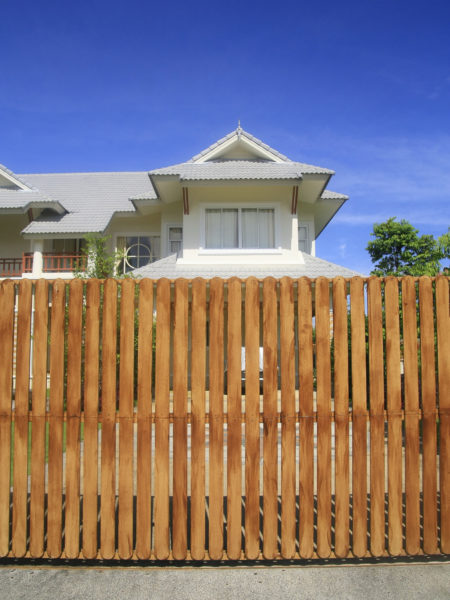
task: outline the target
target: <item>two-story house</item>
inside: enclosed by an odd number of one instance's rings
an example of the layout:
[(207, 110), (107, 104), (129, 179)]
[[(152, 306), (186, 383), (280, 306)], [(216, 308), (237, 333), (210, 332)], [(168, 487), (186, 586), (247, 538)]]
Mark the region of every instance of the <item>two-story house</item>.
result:
[(72, 277), (87, 234), (108, 236), (109, 250), (120, 249), (124, 253), (118, 272), (133, 271), (136, 275), (154, 278), (256, 276), (353, 276), (356, 272), (315, 257), (315, 241), (348, 197), (325, 189), (334, 172), (329, 169), (293, 161), (238, 127), (232, 132), (184, 163), (143, 172), (16, 174), (0, 165), (0, 277)]

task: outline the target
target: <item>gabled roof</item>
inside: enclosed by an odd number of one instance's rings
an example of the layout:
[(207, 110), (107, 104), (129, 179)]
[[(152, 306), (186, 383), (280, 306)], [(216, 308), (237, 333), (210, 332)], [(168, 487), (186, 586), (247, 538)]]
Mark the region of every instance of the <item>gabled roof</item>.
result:
[(43, 194), (38, 190), (29, 189), (31, 190), (1, 189), (0, 187), (0, 213), (10, 213), (25, 212), (30, 208), (49, 208), (61, 214), (65, 212), (64, 208), (60, 203), (55, 201)]

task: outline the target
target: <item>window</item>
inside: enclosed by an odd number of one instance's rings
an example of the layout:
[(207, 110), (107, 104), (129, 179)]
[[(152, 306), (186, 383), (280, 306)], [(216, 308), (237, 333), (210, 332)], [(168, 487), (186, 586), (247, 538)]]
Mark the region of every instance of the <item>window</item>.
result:
[(307, 225), (302, 225), (298, 227), (298, 249), (303, 252), (309, 253), (308, 227)]
[(205, 248), (210, 249), (232, 249), (241, 248), (262, 249), (275, 247), (275, 212), (273, 208), (217, 208), (205, 210)]
[(183, 231), (182, 227), (176, 226), (169, 226), (168, 231), (168, 254), (177, 254), (177, 257), (180, 256), (182, 249)]
[(120, 266), (120, 271), (124, 273), (143, 266), (160, 259), (160, 235), (157, 236), (122, 236), (117, 238), (117, 247), (119, 251), (123, 251), (123, 257)]

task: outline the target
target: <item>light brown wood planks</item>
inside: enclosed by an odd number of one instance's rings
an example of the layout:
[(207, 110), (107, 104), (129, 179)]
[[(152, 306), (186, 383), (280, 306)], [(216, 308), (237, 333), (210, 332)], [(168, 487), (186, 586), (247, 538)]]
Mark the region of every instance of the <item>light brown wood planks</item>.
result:
[(351, 310), (351, 354), (352, 376), (352, 411), (353, 415), (352, 432), (352, 486), (353, 508), (353, 552), (358, 557), (363, 557), (367, 550), (367, 428), (366, 361), (364, 295), (364, 283), (361, 278), (356, 277), (351, 279), (350, 288)]
[(277, 284), (274, 278), (266, 278), (263, 283), (263, 410), (264, 414), (263, 455), (263, 554), (266, 559), (274, 559), (278, 553), (277, 530), (278, 522), (278, 441), (277, 404), (278, 372), (277, 313)]
[(116, 371), (117, 349), (117, 282), (111, 278), (105, 281), (103, 290), (102, 335), (102, 381), (101, 404), (102, 421), (101, 438), (101, 508), (100, 512), (101, 522), (101, 554), (104, 559), (113, 559), (116, 550), (115, 527), (116, 520), (115, 509), (116, 485), (116, 400), (117, 393), (116, 382), (117, 378)]
[(13, 488), (12, 550), (15, 557), (23, 557), (27, 550), (27, 490), (28, 486), (27, 473), (28, 447), (28, 422), (30, 375), (31, 312), (32, 304), (32, 283), (28, 280), (21, 280), (18, 285), (18, 310), (17, 343), (15, 410), (14, 437)]
[(385, 468), (384, 445), (384, 378), (383, 331), (381, 281), (379, 277), (371, 277), (368, 282), (367, 290), (368, 300), (369, 352), (370, 411), (370, 550), (373, 556), (381, 556), (385, 551), (384, 532), (384, 523)]
[(223, 555), (224, 535), (223, 490), (224, 485), (223, 478), (224, 406), (224, 284), (222, 279), (215, 278), (210, 281), (209, 344), (209, 493), (209, 554), (212, 560), (220, 560)]
[(133, 449), (134, 427), (133, 419), (134, 409), (134, 340), (135, 282), (131, 279), (124, 279), (121, 284), (120, 305), (120, 354), (119, 377), (119, 483), (118, 540), (118, 551), (120, 559), (129, 559), (133, 552), (133, 474), (134, 464), (133, 457), (134, 453)]
[(151, 490), (152, 450), (151, 446), (152, 430), (153, 335), (153, 281), (146, 279), (139, 282), (139, 320), (138, 343), (138, 374), (137, 427), (137, 470), (136, 553), (139, 559), (149, 559), (151, 554)]
[(192, 346), (194, 350), (191, 354), (191, 379), (192, 399), (191, 410), (192, 414), (191, 437), (191, 554), (194, 560), (203, 560), (205, 552), (205, 387), (206, 365), (206, 281), (201, 279), (194, 279), (192, 283)]
[(440, 482), (441, 504), (440, 526), (441, 530), (441, 552), (450, 553), (450, 338), (449, 334), (450, 328), (449, 305), (449, 278), (442, 276), (436, 279), (436, 310), (437, 326), (438, 360), (439, 409), (440, 431)]
[(320, 558), (327, 558), (331, 552), (331, 368), (330, 345), (330, 280), (321, 277), (316, 280), (315, 301), (316, 333), (317, 396), (317, 553)]
[(314, 551), (314, 417), (313, 394), (313, 363), (312, 298), (311, 281), (305, 277), (298, 280), (298, 333), (299, 355), (299, 409), (300, 425), (299, 429), (300, 441), (299, 488), (299, 553), (302, 558), (311, 558)]
[(242, 302), (241, 281), (235, 277), (228, 281), (228, 320), (227, 335), (228, 339), (227, 350), (227, 411), (228, 415), (227, 436), (227, 553), (229, 558), (233, 560), (240, 558), (241, 550), (241, 479), (242, 475), (241, 456), (242, 437), (241, 428), (241, 357), (242, 335), (241, 327), (242, 309)]
[(171, 321), (170, 317), (171, 299), (171, 289), (170, 282), (166, 279), (161, 279), (157, 281), (156, 320), (156, 345), (155, 368), (155, 455), (154, 478), (155, 493), (154, 506), (154, 551), (157, 559), (164, 560), (169, 557), (169, 395), (170, 361), (170, 335)]
[(51, 299), (52, 305), (51, 312), (50, 353), (49, 441), (48, 460), (48, 503), (47, 526), (47, 552), (50, 558), (59, 558), (62, 548), (62, 496), (63, 470), (63, 420), (64, 400), (63, 396), (64, 390), (64, 358), (65, 312), (66, 304), (65, 293), (66, 285), (64, 281), (58, 279), (53, 285), (51, 291)]
[(348, 326), (347, 291), (347, 284), (343, 278), (334, 278), (333, 283), (333, 326), (334, 348), (334, 383), (335, 437), (335, 553), (340, 558), (347, 557), (349, 550), (349, 415), (349, 393), (348, 344), (349, 337)]
[(100, 281), (93, 279), (86, 281), (85, 345), (84, 368), (84, 431), (83, 498), (83, 556), (88, 559), (96, 557), (98, 550), (97, 530), (98, 512), (97, 508), (98, 500), (98, 444), (99, 352), (100, 333), (99, 324), (100, 292)]
[(173, 410), (174, 414), (173, 435), (173, 538), (172, 547), (173, 555), (176, 560), (182, 560), (186, 558), (187, 552), (187, 530), (188, 526), (187, 511), (187, 401), (188, 365), (188, 281), (183, 279), (177, 279), (175, 283), (174, 310), (173, 374)]
[(421, 369), (421, 383), (423, 436), (422, 440), (423, 448), (423, 549), (425, 553), (434, 554), (438, 551), (437, 538), (437, 455), (436, 414), (436, 376), (433, 297), (432, 280), (428, 277), (421, 277), (419, 281), (420, 335)]
[(70, 282), (69, 292), (67, 356), (67, 413), (66, 436), (66, 466), (65, 470), (66, 478), (65, 543), (65, 553), (68, 558), (77, 558), (79, 553), (80, 517), (80, 429), (81, 403), (81, 355), (83, 284), (82, 279), (76, 279)]
[(399, 306), (398, 279), (394, 277), (388, 277), (385, 281), (385, 324), (387, 333), (386, 338), (386, 367), (387, 389), (388, 435), (388, 549), (390, 554), (395, 556), (401, 553), (402, 549), (402, 426), (401, 403), (400, 345)]
[(246, 438), (245, 457), (245, 552), (247, 559), (254, 560), (259, 556), (260, 548), (259, 536), (260, 530), (260, 428), (259, 421), (260, 403), (259, 360), (260, 330), (260, 284), (255, 278), (250, 278), (246, 280), (245, 293), (245, 434)]
[(403, 333), (404, 351), (405, 435), (405, 478), (406, 500), (406, 552), (412, 555), (417, 554), (420, 548), (420, 519), (419, 458), (418, 373), (417, 338), (417, 315), (415, 281), (413, 277), (405, 277), (402, 281)]
[(280, 323), (281, 401), (282, 434), (281, 449), (281, 546), (281, 554), (283, 558), (293, 558), (295, 554), (296, 534), (296, 429), (295, 398), (295, 364), (294, 293), (292, 279), (282, 278), (280, 282)]
[(0, 556), (4, 557), (9, 553), (10, 502), (11, 472), (11, 414), (12, 392), (13, 351), (14, 316), (15, 288), (14, 283), (10, 281), (0, 282), (0, 362), (1, 366), (0, 373), (0, 500)]

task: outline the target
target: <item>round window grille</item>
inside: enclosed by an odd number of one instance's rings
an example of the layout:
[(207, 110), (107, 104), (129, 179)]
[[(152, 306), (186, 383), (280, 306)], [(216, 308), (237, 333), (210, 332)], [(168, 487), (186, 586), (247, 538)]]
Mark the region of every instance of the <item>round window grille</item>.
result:
[(152, 255), (151, 248), (147, 245), (143, 243), (139, 242), (131, 245), (127, 248), (124, 259), (126, 270), (138, 268), (146, 265), (150, 263)]

